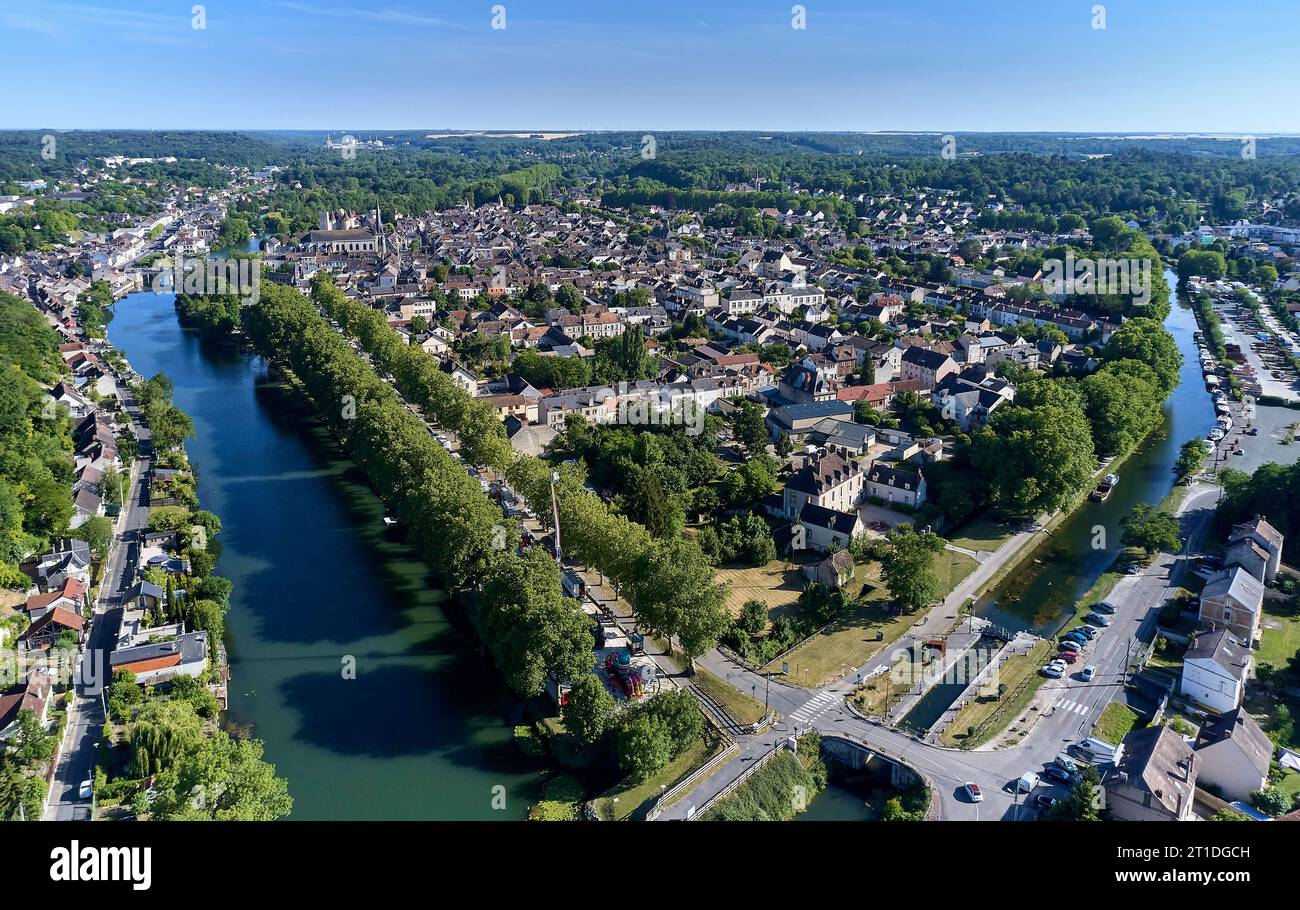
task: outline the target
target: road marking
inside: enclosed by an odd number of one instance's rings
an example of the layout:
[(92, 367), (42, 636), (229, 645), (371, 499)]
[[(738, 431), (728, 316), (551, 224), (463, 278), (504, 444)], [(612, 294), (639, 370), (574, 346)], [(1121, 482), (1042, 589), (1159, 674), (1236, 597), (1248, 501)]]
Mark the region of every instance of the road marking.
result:
[(800, 723), (807, 723), (824, 713), (837, 698), (837, 693), (829, 690), (825, 690), (812, 698), (798, 709), (792, 713), (791, 719)]

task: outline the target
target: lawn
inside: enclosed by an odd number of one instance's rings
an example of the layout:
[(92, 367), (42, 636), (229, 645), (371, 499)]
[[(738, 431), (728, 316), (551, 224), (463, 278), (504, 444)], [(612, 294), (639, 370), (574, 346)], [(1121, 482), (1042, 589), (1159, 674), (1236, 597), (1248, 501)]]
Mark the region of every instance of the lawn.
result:
[(731, 569), (720, 568), (715, 571), (716, 581), (729, 583), (732, 588), (726, 605), (733, 617), (738, 617), (744, 603), (750, 600), (761, 600), (767, 603), (769, 608), (769, 620), (793, 608), (806, 582), (799, 564), (786, 560), (777, 559), (761, 567)]
[[(997, 675), (998, 684), (1007, 686), (1001, 699), (994, 693), (974, 697), (961, 710), (939, 740), (945, 745), (972, 749), (990, 740), (1010, 724), (1029, 703), (1045, 678), (1037, 672), (1046, 663), (1053, 651), (1053, 643), (1047, 640), (1039, 640), (1026, 654), (1010, 656), (999, 669)], [(996, 716), (1001, 719), (1002, 723), (989, 723)], [(1024, 683), (1024, 689), (1016, 691)]]
[(1016, 528), (1012, 525), (985, 518), (981, 518), (970, 522), (962, 528), (957, 536), (949, 538), (949, 542), (956, 546), (976, 551), (994, 552), (1016, 533)]
[(757, 723), (764, 716), (764, 708), (762, 699), (763, 687), (759, 686), (757, 699), (743, 692), (703, 669), (698, 668), (692, 681), (696, 686), (723, 706), (727, 713), (737, 722), (745, 725)]
[(952, 590), (978, 568), (979, 564), (975, 559), (965, 554), (952, 551), (946, 549), (935, 555), (935, 570), (939, 583), (939, 598), (946, 598)]
[[(872, 562), (857, 566), (847, 590), (859, 598), (843, 616), (785, 657), (771, 662), (764, 668), (770, 672), (780, 672), (782, 660), (789, 664), (789, 681), (800, 686), (816, 688), (855, 670), (896, 641), (924, 615), (919, 613), (896, 616), (891, 614), (889, 594), (880, 579), (880, 564)], [(935, 563), (941, 596), (945, 596), (979, 565), (976, 560), (963, 554), (945, 550), (935, 556)]]
[(1113, 701), (1106, 705), (1093, 730), (1094, 735), (1107, 742), (1117, 744), (1121, 742), (1126, 735), (1138, 726), (1139, 716), (1125, 704)]
[(873, 717), (883, 717), (914, 685), (919, 668), (914, 668), (914, 654), (910, 651), (898, 658), (886, 672), (877, 675), (864, 683), (855, 690), (852, 696), (853, 703), (862, 712)]
[(877, 580), (864, 582), (868, 590), (836, 621), (783, 658), (771, 662), (764, 668), (769, 672), (779, 672), (783, 661), (789, 664), (789, 682), (805, 687), (818, 687), (861, 666), (902, 636), (921, 617), (917, 615), (894, 616), (890, 613), (888, 593), (878, 582), (879, 566), (873, 563), (868, 567), (859, 567), (854, 578), (854, 588), (866, 578)]
[(675, 758), (658, 773), (638, 784), (626, 779), (593, 801), (596, 814), (601, 820), (614, 821), (643, 818), (663, 790), (672, 787), (725, 748), (723, 739), (712, 732), (707, 734)]
[(1260, 664), (1270, 664), (1279, 668), (1286, 667), (1290, 658), (1300, 650), (1300, 616), (1284, 612), (1285, 604), (1267, 598), (1264, 603), (1264, 615), (1262, 621), (1262, 643), (1255, 657)]

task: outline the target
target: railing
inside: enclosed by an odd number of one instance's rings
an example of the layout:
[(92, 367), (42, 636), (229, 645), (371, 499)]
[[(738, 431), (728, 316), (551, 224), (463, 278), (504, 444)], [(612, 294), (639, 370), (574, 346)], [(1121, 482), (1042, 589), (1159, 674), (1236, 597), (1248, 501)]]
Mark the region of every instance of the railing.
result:
[(662, 793), (653, 806), (646, 814), (646, 821), (655, 821), (664, 809), (681, 795), (692, 789), (697, 782), (712, 773), (715, 767), (728, 761), (740, 751), (736, 741), (728, 739), (726, 747), (707, 761), (677, 784)]
[(687, 817), (688, 821), (699, 820), (715, 804), (723, 798), (731, 793), (782, 750), (786, 748), (786, 740), (775, 744), (771, 750), (752, 763), (739, 775), (698, 807)]

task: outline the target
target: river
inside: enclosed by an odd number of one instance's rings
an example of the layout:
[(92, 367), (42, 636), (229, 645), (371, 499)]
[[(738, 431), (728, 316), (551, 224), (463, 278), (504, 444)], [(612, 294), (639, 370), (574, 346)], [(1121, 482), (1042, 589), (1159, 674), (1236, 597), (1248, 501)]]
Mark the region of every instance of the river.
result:
[[(175, 384), (174, 402), (193, 418), (198, 434), (187, 447), (199, 475), (202, 505), (220, 516), (224, 525), (218, 571), (235, 585), (226, 631), (232, 672), (227, 723), (266, 741), (265, 756), (288, 781), (296, 819), (521, 819), (538, 796), (539, 770), (511, 741), (520, 704), (502, 688), (478, 654), (472, 636), (451, 626), (441, 608), (442, 594), (427, 581), (427, 567), (385, 530), (381, 503), (319, 427), (309, 409), (269, 375), (267, 362), (241, 349), (205, 342), (179, 326), (170, 294), (134, 293), (118, 303), (108, 336), (144, 377), (163, 370)], [(345, 665), (355, 658), (355, 678), (345, 678)], [(504, 809), (494, 808), (494, 795), (504, 796)]]
[[(1170, 491), (1174, 481), (1172, 469), (1184, 441), (1196, 436), (1204, 437), (1215, 424), (1214, 404), (1204, 384), (1194, 334), (1197, 328), (1194, 314), (1175, 299), (1177, 276), (1166, 269), (1165, 276), (1170, 288), (1171, 310), (1164, 326), (1173, 336), (1184, 358), (1178, 385), (1165, 404), (1166, 422), (1116, 469), (1121, 481), (1104, 503), (1083, 502), (1079, 509), (1052, 531), (1050, 542), (1041, 546), (1031, 561), (977, 603), (977, 613), (1012, 630), (1027, 629), (1039, 634), (1053, 634), (1072, 613), (1073, 607), (1112, 563), (1122, 548), (1120, 522), (1139, 503), (1159, 504)], [(1104, 546), (1094, 546), (1098, 527), (1104, 528)]]

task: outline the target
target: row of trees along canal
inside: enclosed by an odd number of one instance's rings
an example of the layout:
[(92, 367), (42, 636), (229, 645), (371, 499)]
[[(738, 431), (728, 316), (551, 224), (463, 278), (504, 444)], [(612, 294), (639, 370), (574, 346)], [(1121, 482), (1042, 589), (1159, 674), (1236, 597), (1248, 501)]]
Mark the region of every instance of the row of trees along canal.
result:
[(574, 684), (566, 721), (581, 726), (576, 714), (598, 701), (583, 738), (598, 736), (609, 712), (593, 674), (589, 622), (561, 593), (558, 565), (540, 547), (518, 552), (518, 530), (508, 525), (504, 547), (497, 528), (505, 524), (501, 512), (459, 462), (434, 441), (422, 420), (406, 408), (380, 374), (391, 376), (406, 398), (460, 436), (465, 461), (493, 466), (540, 515), (550, 510), (553, 469), (560, 474), (554, 485), (566, 552), (610, 577), (632, 604), (639, 622), (694, 658), (714, 646), (729, 623), (725, 587), (715, 582), (709, 561), (695, 542), (678, 537), (657, 540), (645, 528), (615, 513), (585, 488), (581, 467), (548, 463), (514, 453), (493, 410), (457, 387), (424, 350), (404, 344), (379, 312), (350, 299), (322, 274), (313, 285), (314, 302), (369, 353), (373, 368), (357, 355), (305, 296), (292, 289), (265, 282), (259, 303), (243, 312), (242, 327), (255, 347), (282, 360), (299, 380), (329, 426), (406, 531), (407, 537), (450, 589), (463, 594), (468, 615), (508, 686), (522, 697), (542, 693), (548, 673)]

